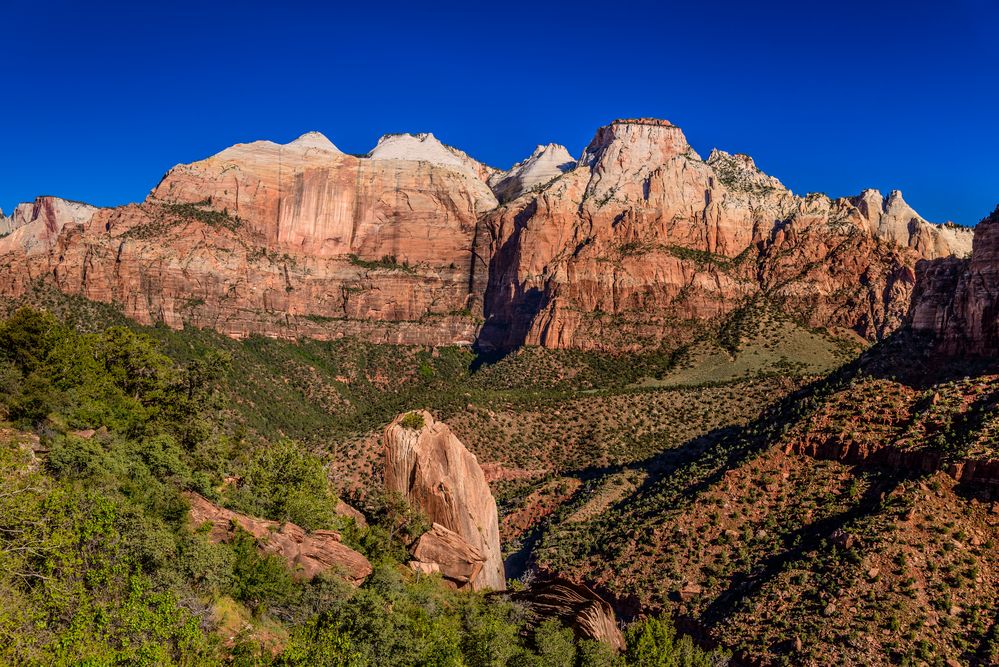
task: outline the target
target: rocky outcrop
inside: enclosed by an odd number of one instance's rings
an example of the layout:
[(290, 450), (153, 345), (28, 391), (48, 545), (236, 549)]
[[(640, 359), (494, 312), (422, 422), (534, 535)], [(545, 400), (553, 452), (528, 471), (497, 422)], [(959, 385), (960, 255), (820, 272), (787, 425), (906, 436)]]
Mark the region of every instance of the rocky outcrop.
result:
[(989, 357), (999, 356), (999, 206), (992, 214), (980, 222), (976, 228), (971, 256), (967, 259), (950, 258), (920, 263), (919, 269), (919, 284), (914, 294), (910, 316), (912, 329), (930, 335), (935, 339), (935, 350), (943, 355)]
[(355, 525), (359, 528), (364, 529), (368, 527), (367, 521), (363, 514), (353, 507), (342, 500), (338, 499), (334, 510), (337, 515), (354, 521)]
[(844, 438), (827, 437), (823, 438), (810, 437), (791, 441), (785, 445), (785, 453), (793, 453), (819, 459), (836, 461), (853, 465), (865, 465), (923, 474), (943, 472), (958, 482), (974, 489), (986, 497), (999, 497), (999, 460), (988, 458), (955, 458), (942, 451), (931, 448), (905, 448), (896, 443), (883, 441), (874, 443), (859, 442)]
[(480, 550), (456, 533), (435, 522), (429, 531), (420, 536), (411, 549), (413, 559), (408, 564), (414, 571), (428, 574), (440, 573), (446, 582), (459, 589), (469, 586), (476, 587), (474, 582), (478, 579), (487, 558)]
[[(454, 583), (466, 585), (461, 579), (467, 576), (469, 587), (476, 590), (505, 588), (505, 579), (499, 536), (496, 504), (476, 457), (466, 449), (446, 424), (436, 421), (428, 411), (400, 414), (383, 433), (384, 479), (387, 490), (401, 494), (439, 527), (419, 539), (414, 549), (416, 560), (438, 570)], [(483, 558), (480, 569), (473, 564), (479, 557)]]
[(511, 594), (511, 599), (521, 603), (531, 612), (542, 619), (557, 618), (573, 630), (581, 638), (597, 640), (608, 644), (619, 651), (625, 649), (625, 641), (611, 605), (586, 585), (577, 583), (561, 578), (555, 578), (550, 580), (532, 583), (528, 588)]
[(261, 553), (277, 555), (283, 559), (299, 578), (310, 580), (320, 573), (329, 571), (340, 575), (355, 585), (360, 585), (372, 572), (372, 567), (363, 555), (342, 544), (340, 534), (331, 530), (320, 530), (308, 532), (293, 523), (281, 523), (248, 516), (218, 506), (197, 493), (190, 492), (185, 494), (191, 505), (190, 516), (192, 523), (196, 526), (211, 524), (209, 538), (215, 542), (226, 542), (232, 539), (238, 527), (253, 536)]
[(493, 175), (489, 180), (489, 184), (500, 201), (509, 201), (532, 189), (541, 189), (563, 174), (575, 168), (576, 162), (565, 147), (557, 144), (537, 145), (532, 155), (523, 161), (514, 165), (510, 170)]
[(26, 252), (50, 250), (60, 235), (67, 226), (79, 226), (89, 221), (99, 209), (90, 205), (49, 196), (35, 198), (34, 202), (18, 204), (10, 217), (3, 217), (0, 212), (0, 234), (7, 234), (5, 245), (11, 248), (18, 248)]
[(894, 189), (885, 200), (877, 190), (866, 190), (849, 201), (859, 210), (871, 233), (900, 245), (915, 249), (923, 258), (930, 259), (951, 256), (962, 258), (970, 255), (974, 233), (972, 229), (952, 224), (935, 225), (924, 220), (905, 202), (900, 191)]
[(5, 215), (2, 209), (0, 209), (0, 237), (9, 234), (15, 227), (14, 220), (10, 217)]

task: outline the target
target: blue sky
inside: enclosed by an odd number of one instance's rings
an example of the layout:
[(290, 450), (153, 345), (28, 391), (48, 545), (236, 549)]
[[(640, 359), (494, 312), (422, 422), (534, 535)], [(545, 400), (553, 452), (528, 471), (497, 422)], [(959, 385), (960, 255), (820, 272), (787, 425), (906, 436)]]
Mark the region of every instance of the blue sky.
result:
[(822, 191), (834, 196), (854, 194), (866, 187), (903, 190), (909, 203), (930, 220), (975, 224), (999, 203), (999, 0), (954, 0), (943, 2), (543, 2), (338, 3), (276, 2), (55, 2), (11, 0), (0, 9), (5, 45), (0, 71), (5, 97), (0, 109), (0, 208), (47, 193), (109, 206), (142, 199), (171, 165), (202, 158), (236, 142), (265, 138), (283, 142), (316, 128), (347, 152), (367, 152), (384, 132), (429, 131), (491, 165), (506, 167), (527, 155), (537, 143), (562, 142), (577, 156), (599, 126), (617, 117), (656, 116), (676, 122), (703, 156), (713, 147), (753, 155), (758, 164), (797, 192)]

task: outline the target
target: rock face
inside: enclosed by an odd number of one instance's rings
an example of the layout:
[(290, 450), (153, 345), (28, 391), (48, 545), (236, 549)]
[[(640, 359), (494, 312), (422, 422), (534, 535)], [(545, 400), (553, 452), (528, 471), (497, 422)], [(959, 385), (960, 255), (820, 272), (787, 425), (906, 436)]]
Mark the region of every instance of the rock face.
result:
[(342, 544), (340, 536), (336, 531), (320, 530), (308, 533), (293, 523), (280, 523), (252, 517), (219, 507), (197, 493), (190, 492), (185, 495), (191, 504), (190, 515), (192, 523), (197, 526), (211, 523), (210, 539), (216, 543), (231, 540), (236, 526), (252, 535), (257, 541), (259, 550), (266, 554), (274, 554), (284, 559), (300, 578), (310, 580), (320, 573), (330, 570), (342, 575), (354, 585), (360, 585), (372, 572), (372, 567), (363, 555)]
[(912, 213), (896, 193), (883, 206), (877, 197), (832, 200), (823, 195), (796, 196), (757, 168), (751, 158), (714, 151), (705, 162), (692, 150), (680, 129), (663, 120), (621, 120), (599, 130), (575, 168), (540, 191), (519, 197), (486, 216), (477, 255), (491, 257), (484, 308), (487, 319), (478, 343), (485, 348), (508, 348), (523, 344), (579, 348), (642, 349), (683, 335), (684, 326), (727, 314), (748, 299), (764, 295), (815, 325), (849, 328), (871, 339), (897, 328), (905, 314), (917, 259), (965, 250), (970, 233), (931, 225)]
[(409, 564), (414, 571), (426, 573), (440, 573), (446, 581), (459, 589), (469, 586), (476, 587), (474, 583), (479, 576), (486, 561), (486, 557), (480, 550), (456, 533), (435, 522), (431, 529), (421, 536), (412, 549), (413, 560)]
[(499, 538), (496, 504), (475, 456), (468, 451), (446, 424), (436, 421), (428, 411), (401, 414), (384, 431), (384, 477), (387, 490), (401, 493), (415, 507), (423, 511), (436, 526), (415, 544), (414, 555), (423, 571), (438, 569), (448, 579), (460, 587), (467, 585), (476, 590), (505, 588), (505, 578)]
[(932, 335), (936, 340), (936, 350), (944, 354), (987, 357), (999, 356), (999, 206), (993, 213), (979, 223), (976, 229), (971, 257), (966, 259), (950, 258), (922, 262), (919, 267), (919, 283), (913, 297), (911, 313), (911, 325), (914, 330)]
[(900, 191), (893, 190), (886, 200), (877, 190), (866, 190), (858, 196), (849, 200), (860, 212), (872, 233), (900, 245), (915, 249), (923, 258), (932, 259), (950, 256), (965, 257), (971, 254), (974, 230), (951, 224), (935, 225), (924, 220), (905, 202)]
[(972, 233), (960, 227), (926, 223), (895, 191), (885, 198), (870, 189), (851, 199), (796, 195), (757, 168), (751, 157), (715, 151), (702, 161), (677, 126), (659, 119), (618, 120), (599, 130), (577, 162), (560, 145), (542, 145), (527, 159), (502, 174), (427, 134), (385, 135), (367, 157), (348, 156), (315, 131), (285, 145), (267, 141), (239, 144), (203, 160), (172, 168), (143, 203), (104, 210), (45, 196), (0, 219), (0, 296), (19, 296), (37, 279), (49, 280), (61, 291), (116, 305), (140, 323), (209, 327), (238, 338), (254, 334), (288, 338), (358, 336), (374, 342), (434, 345), (479, 343), (482, 349), (506, 349), (525, 344), (567, 348), (633, 350), (679, 340), (707, 320), (726, 315), (749, 299), (767, 298), (815, 326), (843, 327), (873, 340), (895, 329), (906, 315), (918, 260), (966, 255)]
[(0, 234), (11, 235), (7, 243), (12, 247), (19, 247), (29, 252), (37, 248), (49, 249), (67, 225), (81, 225), (90, 220), (98, 209), (87, 204), (65, 200), (55, 197), (46, 196), (37, 198), (34, 202), (18, 204), (10, 217), (4, 217), (0, 211)]
[[(171, 169), (144, 204), (88, 212), (87, 219), (72, 210), (31, 222), (0, 241), (0, 295), (18, 295), (36, 277), (51, 276), (59, 290), (118, 305), (130, 316), (143, 323), (207, 326), (238, 338), (253, 333), (293, 338), (304, 335), (323, 339), (355, 334), (377, 342), (435, 344), (472, 343), (478, 320), (470, 311), (472, 274), (479, 269), (471, 253), (479, 212), (495, 206), (496, 200), (482, 179), (434, 163), (389, 159), (361, 159), (342, 154), (323, 136), (311, 133), (285, 146), (263, 141), (238, 145), (207, 159)], [(59, 200), (43, 199), (35, 208)]]
[(513, 166), (510, 170), (496, 174), (490, 178), (489, 183), (497, 197), (501, 201), (509, 201), (532, 189), (542, 187), (554, 179), (575, 168), (576, 162), (565, 147), (557, 144), (538, 145), (532, 155), (525, 160)]
[(533, 583), (526, 589), (512, 594), (511, 598), (523, 604), (532, 612), (542, 618), (557, 618), (574, 630), (578, 636), (607, 643), (617, 650), (622, 651), (626, 646), (624, 636), (619, 628), (612, 606), (588, 587), (562, 578), (556, 578), (546, 581)]

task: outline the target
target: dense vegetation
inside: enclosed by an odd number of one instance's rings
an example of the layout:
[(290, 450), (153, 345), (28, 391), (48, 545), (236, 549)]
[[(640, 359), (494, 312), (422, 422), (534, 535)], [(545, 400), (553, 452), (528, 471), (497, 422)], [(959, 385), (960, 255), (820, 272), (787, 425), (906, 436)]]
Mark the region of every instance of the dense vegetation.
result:
[[(479, 367), (468, 349), (377, 346), (354, 341), (231, 340), (210, 331), (137, 326), (103, 306), (61, 296), (45, 304), (59, 319), (26, 310), (5, 323), (0, 367), (5, 477), (34, 490), (12, 495), (24, 522), (5, 523), (13, 558), (3, 568), (3, 637), (23, 638), (17, 656), (57, 662), (114, 650), (127, 662), (144, 650), (160, 660), (256, 662), (366, 664), (586, 664), (699, 664), (703, 654), (664, 622), (631, 624), (628, 653), (616, 659), (551, 622), (540, 627), (507, 601), (452, 593), (432, 579), (414, 580), (400, 564), (423, 519), (378, 492), (379, 432), (397, 414), (426, 408), (449, 425), (490, 470), (511, 577), (540, 567), (584, 578), (626, 611), (677, 617), (700, 638), (762, 664), (898, 663), (989, 664), (999, 656), (995, 574), (999, 569), (999, 512), (968, 483), (957, 484), (946, 472), (966, 459), (995, 459), (999, 376), (952, 368), (950, 377), (931, 380), (918, 341), (894, 339), (830, 374), (857, 353), (857, 347), (750, 304), (691, 342), (630, 355), (527, 349)], [(218, 546), (184, 525), (183, 489), (192, 489), (231, 509), (314, 528), (336, 528), (376, 565), (370, 581), (356, 591), (334, 578), (305, 583), (292, 580), (279, 562), (259, 557), (246, 538)], [(82, 548), (87, 555), (46, 571), (16, 540), (30, 535), (37, 553)], [(339, 493), (365, 512), (372, 527), (362, 531), (330, 511)], [(862, 464), (884, 448), (904, 454), (907, 469)], [(96, 639), (68, 623), (108, 625)], [(669, 646), (655, 658), (640, 657), (638, 646)], [(98, 502), (108, 521), (99, 529), (89, 524)], [(43, 527), (62, 541), (51, 547), (35, 532)], [(114, 575), (98, 568), (114, 546)], [(38, 574), (62, 589), (84, 591), (60, 598)], [(93, 574), (67, 575), (66, 569), (94, 568)]]
[[(632, 624), (627, 653), (621, 657), (595, 642), (578, 639), (554, 620), (536, 624), (520, 607), (503, 599), (450, 591), (435, 577), (417, 578), (401, 565), (406, 540), (419, 530), (420, 517), (399, 510), (391, 498), (370, 497), (367, 507), (371, 526), (365, 530), (333, 513), (336, 497), (324, 463), (313, 449), (242, 418), (232, 379), (254, 371), (238, 368), (242, 344), (209, 345), (198, 339), (185, 347), (166, 334), (166, 343), (122, 325), (84, 333), (44, 312), (22, 308), (0, 324), (0, 571), (0, 662), (20, 664), (111, 664), (444, 665), (711, 665), (724, 658), (701, 650), (663, 619)], [(249, 534), (218, 545), (188, 520), (183, 490), (193, 490), (234, 509), (274, 520), (291, 520), (309, 529), (336, 528), (372, 561), (376, 572), (356, 590), (333, 575), (298, 582), (275, 556), (261, 556)]]

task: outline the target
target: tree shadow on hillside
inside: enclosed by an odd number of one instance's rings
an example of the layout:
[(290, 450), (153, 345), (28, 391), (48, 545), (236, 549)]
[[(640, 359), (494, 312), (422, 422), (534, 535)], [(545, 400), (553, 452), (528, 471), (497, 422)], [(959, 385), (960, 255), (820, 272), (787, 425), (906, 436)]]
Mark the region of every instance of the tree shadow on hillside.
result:
[(875, 481), (849, 509), (803, 526), (783, 537), (784, 548), (765, 559), (750, 570), (733, 575), (727, 588), (714, 598), (700, 615), (701, 625), (707, 627), (713, 626), (725, 620), (740, 607), (741, 602), (751, 597), (772, 581), (792, 563), (803, 559), (808, 552), (817, 551), (839, 531), (844, 531), (857, 520), (877, 514), (885, 507), (884, 501), (904, 480), (914, 478), (914, 474), (880, 471), (876, 473)]

